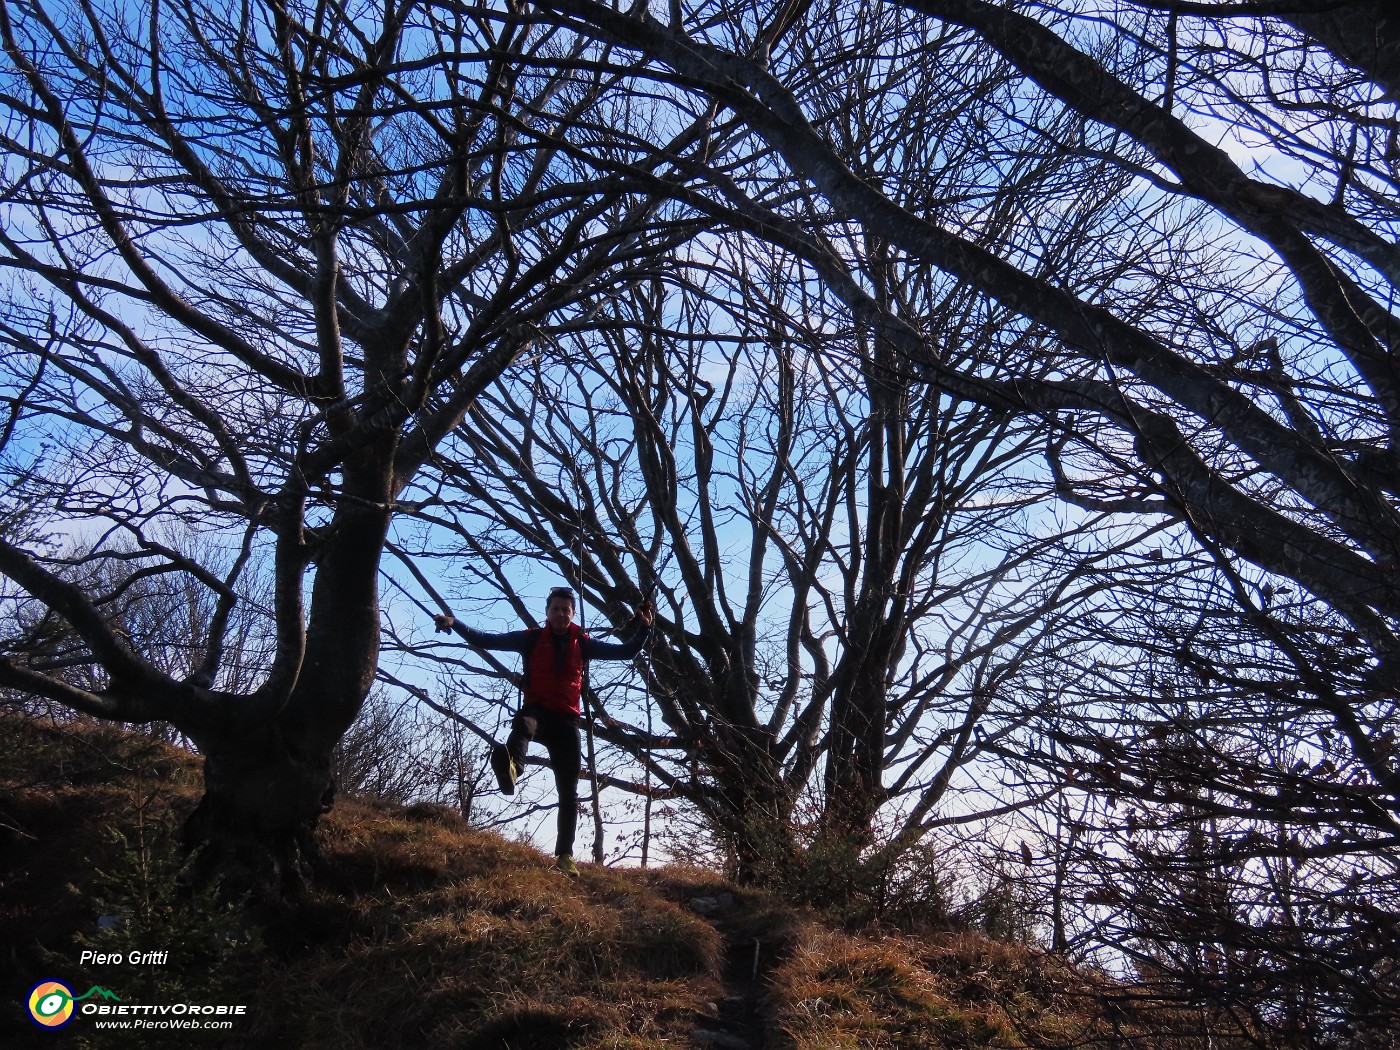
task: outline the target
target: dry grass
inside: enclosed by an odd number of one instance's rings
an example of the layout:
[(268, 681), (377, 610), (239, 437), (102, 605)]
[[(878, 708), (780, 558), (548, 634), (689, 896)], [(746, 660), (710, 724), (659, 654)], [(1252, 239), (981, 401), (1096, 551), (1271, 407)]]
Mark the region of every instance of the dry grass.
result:
[[(227, 1046), (423, 1048), (428, 1047), (639, 1050), (684, 1043), (699, 1011), (719, 995), (722, 946), (719, 933), (680, 904), (686, 886), (700, 882), (688, 869), (669, 885), (663, 875), (584, 868), (583, 878), (569, 881), (534, 849), (469, 829), (456, 813), (440, 806), (392, 807), (344, 798), (320, 826), (321, 865), (311, 897), (293, 912), (262, 920), (259, 955), (245, 960), (247, 1017)], [(78, 942), (95, 933), (94, 880), (123, 862), (111, 832), (162, 828), (165, 835), (195, 805), (201, 784), (197, 758), (134, 733), (80, 723), (53, 725), (0, 715), (0, 833), (4, 849), (0, 880), (0, 916), (14, 948), (0, 964), (10, 1001), (21, 999), (35, 980), (48, 975), (78, 983), (100, 976), (77, 967)], [(28, 1043), (36, 1033), (0, 1022), (0, 1045)]]
[(1011, 1044), (1003, 1022), (984, 1007), (950, 1000), (945, 985), (924, 967), (903, 941), (893, 938), (873, 941), (814, 926), (775, 976), (770, 996), (775, 1020), (797, 1050), (874, 1046), (925, 1047), (948, 1045), (1006, 1046)]
[(1144, 1050), (1203, 1050), (1207, 1047), (1253, 1046), (1258, 1044), (1218, 1022), (1209, 1032), (1196, 1015), (1168, 1003), (1129, 994), (1132, 990), (1071, 966), (1063, 960), (1022, 945), (1002, 943), (964, 930), (914, 938), (891, 933), (853, 936), (815, 922), (805, 925), (799, 945), (771, 981), (770, 1008), (787, 1050), (958, 1050), (976, 1048), (1017, 1048), (1132, 1047)]
[[(856, 935), (760, 894), (739, 891), (713, 872), (686, 866), (644, 871), (585, 868), (580, 880), (567, 880), (537, 851), (467, 827), (455, 812), (435, 805), (400, 808), (344, 798), (320, 826), (322, 866), (308, 900), (281, 915), (253, 917), (255, 936), (222, 950), (221, 974), (177, 974), (192, 989), (231, 979), (248, 1013), (225, 1043), (204, 1037), (199, 1046), (483, 1050), (649, 1050), (688, 1046), (697, 1021), (750, 975), (751, 945), (762, 944), (768, 1050), (1126, 1045), (1164, 1049), (1194, 1046), (1188, 1025), (1166, 1024), (1167, 1035), (1147, 1036), (1131, 1015), (1106, 1015), (1102, 982), (1028, 949), (964, 933), (917, 938), (887, 933)], [(124, 863), (113, 834), (171, 827), (196, 804), (200, 788), (199, 761), (183, 751), (119, 730), (78, 723), (51, 725), (0, 714), (0, 918), (10, 948), (0, 961), (8, 1001), (17, 1001), (43, 976), (87, 986), (97, 979), (133, 980), (77, 967), (77, 948), (95, 936), (97, 874)], [(54, 1045), (52, 1035), (27, 1027), (11, 1013), (0, 1019), (0, 1046)], [(714, 927), (691, 912), (686, 900), (731, 892), (738, 905)], [(190, 1045), (188, 1033), (163, 1041), (149, 1034), (130, 1046)], [(68, 1045), (112, 1047), (83, 1034), (74, 1022)]]
[(303, 1046), (582, 1047), (637, 1046), (686, 1035), (694, 1013), (716, 994), (720, 939), (711, 927), (628, 874), (587, 868), (580, 880), (567, 880), (531, 849), (467, 829), (457, 817), (441, 811), (394, 811), (351, 801), (337, 807), (325, 827), (327, 878), (318, 889), (310, 913), (337, 913), (343, 943), (316, 946), (287, 960), (287, 1009), (299, 1008), (315, 1021), (296, 1033)]
[(64, 890), (91, 872), (111, 866), (119, 849), (109, 833), (115, 826), (132, 830), (138, 823), (158, 828), (194, 806), (201, 784), (199, 763), (185, 752), (153, 739), (108, 726), (51, 724), (0, 714), (0, 923), (13, 965), (37, 965), (36, 946), (70, 934), (89, 918), (82, 895)]

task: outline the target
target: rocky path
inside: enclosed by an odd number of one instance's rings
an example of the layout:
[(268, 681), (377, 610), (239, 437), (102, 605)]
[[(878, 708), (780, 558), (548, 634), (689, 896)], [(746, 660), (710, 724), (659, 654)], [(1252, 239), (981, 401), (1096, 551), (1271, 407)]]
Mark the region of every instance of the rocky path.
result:
[(689, 901), (690, 908), (711, 924), (725, 938), (724, 993), (710, 1008), (698, 1015), (690, 1036), (693, 1046), (722, 1050), (777, 1050), (774, 1029), (767, 1012), (767, 978), (787, 950), (791, 938), (780, 924), (775, 926), (770, 916), (726, 892), (712, 897), (696, 897)]

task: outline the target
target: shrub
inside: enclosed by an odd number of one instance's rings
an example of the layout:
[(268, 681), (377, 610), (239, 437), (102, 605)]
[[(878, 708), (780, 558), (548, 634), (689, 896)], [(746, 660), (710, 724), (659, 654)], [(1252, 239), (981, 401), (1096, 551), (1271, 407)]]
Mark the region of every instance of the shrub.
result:
[[(167, 809), (153, 819), (141, 809), (130, 833), (111, 827), (106, 833), (114, 859), (96, 872), (91, 884), (91, 903), (97, 914), (95, 928), (74, 937), (75, 949), (120, 957), (121, 963), (101, 967), (100, 982), (129, 1004), (170, 1004), (233, 1005), (244, 1002), (263, 963), (260, 933), (248, 923), (241, 903), (221, 899), (218, 886), (193, 888), (188, 877), (189, 861), (179, 850), (173, 818)], [(141, 1030), (103, 1030), (100, 1046), (178, 1045), (188, 1040), (188, 1033)]]

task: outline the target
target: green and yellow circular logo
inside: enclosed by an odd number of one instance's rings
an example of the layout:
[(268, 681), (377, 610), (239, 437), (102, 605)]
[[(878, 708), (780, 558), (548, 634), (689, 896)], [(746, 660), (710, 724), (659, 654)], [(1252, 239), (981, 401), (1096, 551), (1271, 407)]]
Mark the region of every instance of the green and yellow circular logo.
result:
[(74, 998), (69, 988), (60, 982), (47, 979), (34, 986), (28, 997), (28, 1007), (31, 1018), (39, 1025), (49, 1028), (57, 1028), (66, 1024), (72, 1018), (74, 1011)]

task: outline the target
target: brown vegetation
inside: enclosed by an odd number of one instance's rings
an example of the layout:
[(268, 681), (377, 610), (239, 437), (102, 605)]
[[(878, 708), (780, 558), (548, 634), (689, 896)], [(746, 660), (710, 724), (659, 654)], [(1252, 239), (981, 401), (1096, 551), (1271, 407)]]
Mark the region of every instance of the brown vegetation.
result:
[[(322, 825), (316, 886), (295, 910), (238, 918), (177, 887), (171, 858), (178, 821), (199, 797), (198, 759), (163, 742), (104, 726), (0, 717), (0, 817), (5, 835), (0, 910), (12, 949), (0, 967), (11, 1003), (42, 977), (111, 988), (130, 1002), (154, 1001), (130, 992), (149, 985), (141, 967), (79, 967), (82, 946), (114, 951), (160, 946), (139, 938), (152, 902), (185, 894), (185, 902), (159, 913), (167, 942), (194, 946), (214, 928), (210, 951), (183, 950), (163, 976), (165, 1000), (229, 1001), (248, 1005), (230, 1037), (206, 1037), (198, 1045), (295, 1047), (651, 1048), (683, 1045), (752, 979), (757, 1038), (767, 1047), (932, 1047), (1067, 1045), (1135, 1036), (1135, 1046), (1179, 1045), (1150, 1035), (1141, 1017), (1103, 1012), (1108, 983), (1028, 948), (955, 931), (916, 937), (884, 929), (844, 932), (815, 912), (798, 914), (771, 898), (735, 888), (713, 873), (683, 866), (647, 871), (586, 867), (580, 880), (565, 880), (535, 849), (472, 829), (448, 807), (343, 800)], [(80, 1046), (165, 1045), (150, 1031), (128, 1045), (80, 1015), (67, 1032)], [(13, 1014), (0, 1034), (6, 1046), (53, 1039), (49, 1033), (17, 1028)], [(108, 908), (126, 916), (126, 926), (98, 932), (96, 919)], [(689, 902), (702, 897), (727, 901), (718, 914), (698, 915)], [(190, 1045), (190, 1033), (166, 1034), (172, 1045)]]

